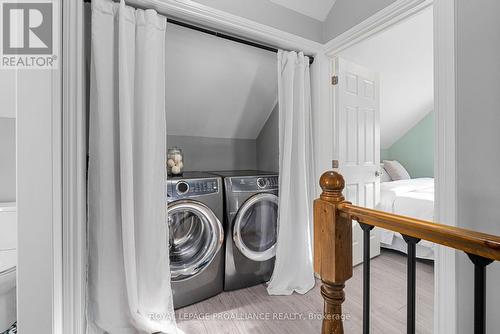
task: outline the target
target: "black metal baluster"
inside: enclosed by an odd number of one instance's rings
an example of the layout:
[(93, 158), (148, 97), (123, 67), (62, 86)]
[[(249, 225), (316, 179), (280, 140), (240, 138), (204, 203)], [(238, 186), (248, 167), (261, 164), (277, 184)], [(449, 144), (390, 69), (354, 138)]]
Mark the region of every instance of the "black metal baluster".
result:
[(486, 266), (494, 261), (477, 255), (466, 253), (475, 266), (474, 289), (474, 334), (486, 334)]
[(407, 244), (407, 300), (407, 334), (415, 334), (416, 328), (415, 323), (416, 325), (416, 245), (420, 240), (420, 239), (404, 235), (402, 235)]
[(369, 334), (370, 328), (370, 232), (374, 227), (363, 223), (359, 223), (364, 233), (363, 234), (363, 334)]

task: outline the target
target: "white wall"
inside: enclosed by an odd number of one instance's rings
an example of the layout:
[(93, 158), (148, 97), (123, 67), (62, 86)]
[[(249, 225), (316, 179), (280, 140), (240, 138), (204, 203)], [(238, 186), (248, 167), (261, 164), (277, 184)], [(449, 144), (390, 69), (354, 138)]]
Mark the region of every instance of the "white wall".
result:
[(292, 10), (276, 4), (268, 0), (254, 0), (250, 1), (246, 0), (194, 0), (198, 3), (239, 16), (303, 37), (318, 42), (322, 42), (322, 22)]
[(405, 134), (434, 109), (434, 75), (433, 56), (433, 7), (429, 7), (417, 14), (341, 52), (340, 56), (350, 61), (366, 67), (379, 74), (380, 82), (380, 145), (382, 149), (387, 149)]
[(15, 137), (16, 139), (15, 130), (16, 122), (15, 118), (0, 118), (0, 202), (15, 202), (16, 198), (16, 144)]
[[(497, 16), (500, 11), (500, 2), (496, 0), (486, 0), (478, 1), (456, 0), (457, 46), (457, 122), (458, 158), (457, 162), (458, 218), (458, 226), (500, 235), (499, 209), (500, 197), (500, 176), (499, 172), (500, 160), (500, 108), (500, 42), (500, 21)], [(460, 334), (473, 333), (473, 266), (464, 254), (459, 254), (457, 271), (458, 311), (458, 326)], [(496, 262), (487, 268), (487, 333), (497, 333), (500, 326), (499, 308), (500, 300), (500, 263)]]

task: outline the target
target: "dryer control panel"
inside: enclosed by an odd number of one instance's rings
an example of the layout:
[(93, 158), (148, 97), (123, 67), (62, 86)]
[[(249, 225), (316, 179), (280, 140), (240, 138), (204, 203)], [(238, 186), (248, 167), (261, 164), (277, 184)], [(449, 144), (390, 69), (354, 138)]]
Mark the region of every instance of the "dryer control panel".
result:
[(168, 181), (167, 186), (167, 192), (169, 200), (177, 199), (194, 197), (198, 196), (214, 194), (219, 192), (219, 183), (217, 178), (206, 178), (202, 179), (198, 179), (176, 180)]
[(266, 191), (278, 189), (279, 185), (278, 176), (254, 176), (250, 177), (231, 177), (231, 190), (234, 192), (251, 192)]

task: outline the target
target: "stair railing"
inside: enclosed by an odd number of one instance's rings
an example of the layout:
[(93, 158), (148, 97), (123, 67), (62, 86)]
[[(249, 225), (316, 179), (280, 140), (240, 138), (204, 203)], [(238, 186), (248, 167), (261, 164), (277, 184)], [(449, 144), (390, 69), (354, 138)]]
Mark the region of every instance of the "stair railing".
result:
[(420, 240), (425, 240), (465, 252), (471, 260), (475, 268), (474, 293), (474, 334), (485, 334), (486, 315), (486, 266), (495, 261), (500, 261), (500, 237), (465, 229), (435, 223), (357, 206), (346, 201), (342, 193), (345, 185), (342, 175), (334, 171), (328, 171), (321, 176), (320, 183), (323, 193), (314, 203), (314, 263), (315, 271), (320, 274), (322, 282), (321, 293), (324, 300), (324, 313), (322, 327), (322, 334), (344, 334), (342, 304), (345, 300), (344, 283), (351, 278), (353, 273), (352, 258), (352, 220), (358, 221), (363, 231), (363, 334), (370, 333), (370, 232), (374, 227), (378, 227), (400, 233), (408, 245), (407, 264), (407, 334), (415, 334), (416, 288), (416, 246)]

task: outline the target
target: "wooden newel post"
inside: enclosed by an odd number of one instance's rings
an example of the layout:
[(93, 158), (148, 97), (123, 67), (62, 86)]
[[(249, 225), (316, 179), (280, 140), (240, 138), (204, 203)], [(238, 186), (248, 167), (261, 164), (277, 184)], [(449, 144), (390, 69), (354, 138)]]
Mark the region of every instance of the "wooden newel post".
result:
[(345, 300), (344, 287), (347, 280), (352, 277), (352, 225), (351, 220), (341, 216), (338, 209), (341, 204), (346, 202), (342, 193), (345, 184), (342, 175), (334, 171), (327, 171), (320, 177), (320, 185), (322, 189), (322, 194), (314, 203), (314, 263), (315, 271), (321, 276), (322, 284), (321, 291), (324, 301), (324, 315), (322, 327), (322, 334), (344, 334), (343, 323), (342, 304)]

